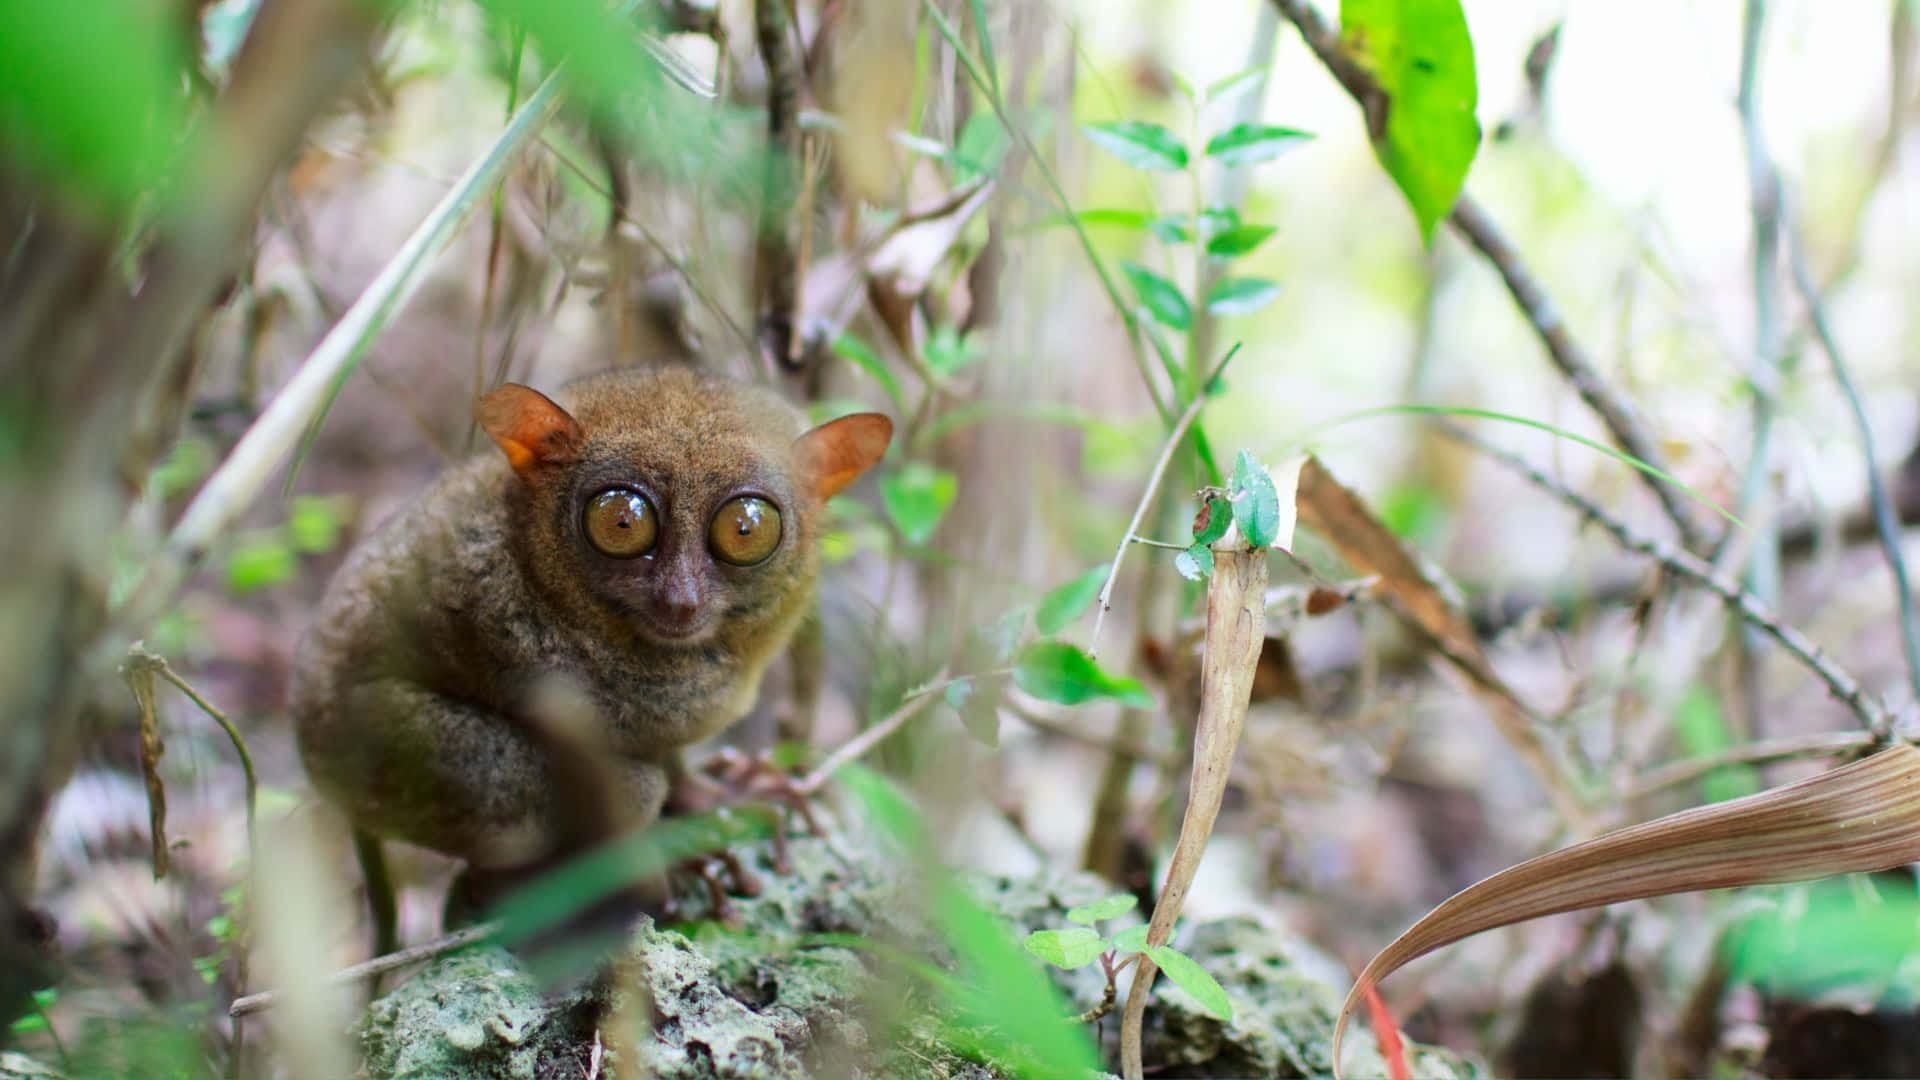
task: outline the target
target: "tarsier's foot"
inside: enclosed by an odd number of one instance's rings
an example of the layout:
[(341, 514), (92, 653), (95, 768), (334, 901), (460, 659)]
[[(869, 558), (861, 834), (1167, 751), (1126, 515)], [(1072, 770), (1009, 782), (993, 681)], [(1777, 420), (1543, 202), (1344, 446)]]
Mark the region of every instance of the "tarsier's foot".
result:
[[(732, 902), (732, 896), (758, 897), (762, 890), (761, 882), (730, 852), (725, 849), (688, 858), (677, 865), (669, 874), (697, 888), (705, 900), (707, 914), (718, 922), (731, 926), (739, 925), (739, 914)], [(681, 921), (698, 914), (696, 906), (682, 899), (677, 890), (672, 890), (663, 913), (666, 919)]]
[(785, 834), (793, 818), (801, 820), (810, 835), (823, 835), (812, 808), (810, 795), (801, 788), (799, 778), (774, 764), (768, 754), (749, 755), (727, 746), (701, 764), (698, 771), (680, 770), (675, 776), (665, 805), (667, 814), (686, 815), (754, 804), (783, 811), (784, 820), (778, 823), (772, 834), (774, 870), (784, 874), (790, 870)]

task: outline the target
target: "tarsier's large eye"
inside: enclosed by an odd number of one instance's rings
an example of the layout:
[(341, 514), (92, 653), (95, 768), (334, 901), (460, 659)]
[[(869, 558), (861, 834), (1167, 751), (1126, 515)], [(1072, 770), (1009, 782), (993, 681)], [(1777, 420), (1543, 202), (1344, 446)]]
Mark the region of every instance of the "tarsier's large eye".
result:
[(585, 532), (591, 544), (601, 553), (616, 558), (634, 558), (651, 551), (657, 539), (658, 520), (656, 511), (642, 494), (629, 488), (611, 488), (596, 495), (587, 503), (583, 517)]
[(709, 532), (709, 547), (717, 558), (734, 565), (747, 566), (762, 562), (772, 554), (780, 541), (782, 525), (780, 512), (767, 500), (752, 496), (739, 496), (725, 503), (713, 518)]

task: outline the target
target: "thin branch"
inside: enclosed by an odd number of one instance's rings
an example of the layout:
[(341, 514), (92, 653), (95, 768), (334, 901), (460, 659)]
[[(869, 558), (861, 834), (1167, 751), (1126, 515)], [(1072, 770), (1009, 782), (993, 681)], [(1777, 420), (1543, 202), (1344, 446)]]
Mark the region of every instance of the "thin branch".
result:
[(1007, 711), (1034, 728), (1100, 749), (1150, 763), (1164, 770), (1177, 770), (1187, 763), (1181, 756), (1120, 735), (1106, 735), (1084, 730), (1076, 725), (1015, 705), (1007, 705)]
[[(1718, 570), (1734, 571), (1738, 562), (1748, 590), (1763, 601), (1776, 602), (1780, 593), (1779, 529), (1768, 487), (1772, 461), (1771, 442), (1778, 415), (1779, 388), (1788, 363), (1782, 353), (1779, 310), (1780, 178), (1768, 151), (1758, 106), (1759, 56), (1766, 23), (1766, 0), (1745, 0), (1737, 100), (1750, 190), (1751, 258), (1749, 272), (1754, 328), (1746, 375), (1750, 392), (1751, 438), (1736, 498), (1734, 515), (1752, 521), (1751, 533), (1739, 544), (1733, 531), (1724, 533), (1712, 560)], [(1738, 705), (1731, 711), (1748, 738), (1759, 733), (1762, 708), (1756, 635), (1751, 628), (1741, 628), (1731, 641)]]
[(1877, 740), (1870, 732), (1821, 732), (1765, 740), (1749, 743), (1719, 752), (1677, 761), (1646, 772), (1620, 800), (1624, 804), (1631, 804), (1666, 789), (1683, 785), (1727, 766), (1747, 764), (1762, 764), (1803, 757), (1834, 755), (1871, 748)]
[(1817, 338), (1828, 357), (1835, 380), (1847, 402), (1858, 432), (1869, 485), (1869, 500), (1880, 543), (1895, 582), (1904, 654), (1915, 699), (1920, 702), (1920, 622), (1917, 622), (1912, 589), (1904, 558), (1900, 522), (1882, 476), (1862, 398), (1844, 359), (1826, 313), (1824, 302), (1808, 268), (1803, 240), (1797, 228), (1790, 232), (1789, 257), (1793, 279), (1806, 305)]
[[(322, 985), (333, 986), (350, 985), (490, 939), (501, 930), (500, 924), (490, 922), (467, 928), (431, 941), (368, 960), (341, 970), (327, 977)], [(266, 990), (235, 999), (228, 1007), (228, 1016), (238, 1018), (271, 1007), (279, 1001), (283, 991)]]
[(1767, 634), (1825, 683), (1833, 695), (1847, 705), (1878, 743), (1889, 740), (1892, 720), (1887, 709), (1813, 643), (1754, 596), (1724, 578), (1706, 560), (1659, 539), (1641, 535), (1587, 497), (1566, 487), (1517, 455), (1488, 443), (1457, 425), (1441, 421), (1445, 434), (1504, 464), (1608, 532), (1623, 547), (1652, 558), (1668, 570), (1711, 591), (1748, 622)]
[(114, 611), (112, 629), (90, 653), (88, 667), (104, 671), (123, 656), (134, 637), (156, 617), (249, 504), (318, 416), (322, 416), (375, 337), (419, 287), (434, 256), (445, 248), (486, 190), (559, 107), (564, 72), (557, 68), (534, 92), (484, 154), (472, 164), (382, 268), (363, 293), (320, 342), (192, 500), (160, 551), (156, 552), (127, 601)]
[[(789, 34), (785, 0), (755, 0), (754, 22), (757, 47), (767, 75), (767, 158), (765, 162), (754, 253), (754, 291), (759, 310), (759, 334), (779, 369), (798, 370), (801, 356), (796, 325), (798, 267), (791, 238), (792, 183), (798, 171), (793, 167), (799, 136), (797, 118), (800, 96), (800, 78), (796, 50)], [(811, 225), (802, 220), (801, 229)]]
[(1217, 364), (1210, 375), (1196, 387), (1193, 398), (1173, 426), (1152, 469), (1148, 481), (1115, 553), (1106, 579), (1098, 596), (1098, 608), (1089, 641), (1088, 654), (1097, 658), (1101, 630), (1107, 613), (1110, 609), (1112, 592), (1124, 558), (1131, 545), (1136, 541), (1139, 527), (1177, 448), (1182, 445), (1186, 431), (1192, 424), (1227, 365), (1239, 351), (1240, 346), (1237, 342)]
[(894, 733), (931, 701), (933, 695), (952, 685), (969, 679), (1005, 673), (994, 671), (938, 679), (909, 692), (895, 710), (882, 720), (849, 739), (834, 751), (813, 770), (793, 786), (796, 795), (809, 796), (819, 791), (840, 767), (863, 756), (879, 743)]
[[(1547, 293), (1491, 218), (1463, 192), (1449, 217), (1449, 223), (1495, 267), (1520, 310), (1544, 345), (1552, 361), (1608, 429), (1624, 452), (1663, 473), (1672, 473), (1656, 439), (1629, 402), (1602, 379), (1584, 348), (1575, 341)], [(1387, 96), (1371, 74), (1345, 52), (1335, 31), (1326, 25), (1308, 0), (1271, 0), (1299, 30), (1303, 40), (1368, 115), (1369, 130), (1379, 130), (1389, 104)], [(1683, 546), (1696, 549), (1707, 536), (1682, 493), (1660, 477), (1640, 469), (1641, 475), (1679, 531)]]

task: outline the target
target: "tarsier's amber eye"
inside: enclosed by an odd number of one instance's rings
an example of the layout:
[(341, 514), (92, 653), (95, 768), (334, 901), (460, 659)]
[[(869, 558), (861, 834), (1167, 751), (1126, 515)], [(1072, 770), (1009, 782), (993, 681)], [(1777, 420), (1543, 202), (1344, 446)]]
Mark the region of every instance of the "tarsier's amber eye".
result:
[(657, 513), (645, 497), (637, 491), (625, 488), (613, 488), (600, 493), (587, 502), (583, 517), (585, 532), (591, 544), (601, 553), (616, 558), (634, 558), (645, 554), (654, 548), (658, 531)]
[(756, 564), (768, 558), (779, 544), (782, 528), (780, 512), (767, 500), (752, 496), (740, 496), (725, 503), (714, 517), (709, 530), (709, 546), (716, 557), (730, 564), (744, 566)]

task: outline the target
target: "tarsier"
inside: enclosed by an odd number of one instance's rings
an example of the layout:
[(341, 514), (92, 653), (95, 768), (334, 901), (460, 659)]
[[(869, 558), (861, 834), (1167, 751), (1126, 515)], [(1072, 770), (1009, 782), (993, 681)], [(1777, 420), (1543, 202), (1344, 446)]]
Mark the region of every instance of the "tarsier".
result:
[[(805, 431), (803, 415), (768, 389), (679, 369), (609, 373), (574, 382), (551, 398), (511, 383), (481, 399), (477, 420), (499, 448), (457, 465), (358, 547), (336, 575), (295, 661), (291, 706), (302, 757), (314, 786), (349, 817), (364, 861), (378, 861), (380, 839), (402, 840), (464, 859), (471, 873), (511, 874), (549, 864), (585, 841), (565, 808), (566, 791), (536, 716), (541, 689), (558, 680), (589, 715), (592, 743), (604, 754), (619, 823), (635, 828), (655, 821), (677, 776), (679, 750), (728, 726), (752, 707), (763, 673), (811, 606), (817, 576), (822, 505), (882, 458), (893, 430), (886, 416), (860, 412)], [(379, 944), (392, 945), (391, 909), (374, 897)]]

